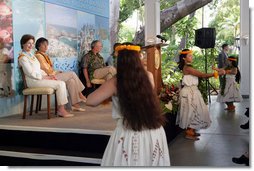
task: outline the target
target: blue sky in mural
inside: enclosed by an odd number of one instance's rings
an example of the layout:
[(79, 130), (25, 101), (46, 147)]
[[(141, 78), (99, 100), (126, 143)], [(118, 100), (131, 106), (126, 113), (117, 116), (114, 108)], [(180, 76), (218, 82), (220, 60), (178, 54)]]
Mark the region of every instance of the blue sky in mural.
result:
[(30, 0), (21, 0), (23, 1), (17, 0), (13, 0), (13, 28), (15, 44), (15, 52), (14, 56), (17, 56), (19, 51), (21, 50), (20, 47), (19, 42), (23, 34), (31, 34), (35, 36), (37, 38), (45, 35), (44, 24), (44, 3), (40, 1)]
[(101, 53), (105, 60), (109, 57), (110, 51), (110, 42), (109, 38), (110, 40), (109, 33), (109, 23), (108, 19), (103, 17), (97, 16), (96, 17), (96, 23), (95, 21), (96, 25), (97, 35), (97, 39), (101, 40), (103, 44), (103, 48)]
[(84, 12), (78, 11), (78, 18), (77, 22), (78, 20), (77, 25), (78, 29), (81, 29), (84, 25), (88, 24), (89, 25), (95, 25), (95, 15)]
[(77, 26), (77, 22), (76, 18), (77, 16), (77, 11), (72, 9), (56, 5), (52, 4), (46, 3), (46, 16), (47, 24), (52, 24), (62, 26), (71, 27), (76, 28)]

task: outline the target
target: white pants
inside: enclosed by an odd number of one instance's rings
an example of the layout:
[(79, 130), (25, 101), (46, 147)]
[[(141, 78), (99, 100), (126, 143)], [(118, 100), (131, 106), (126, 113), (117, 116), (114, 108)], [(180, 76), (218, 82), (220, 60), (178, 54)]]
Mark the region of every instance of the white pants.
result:
[(66, 85), (64, 81), (56, 80), (48, 80), (42, 79), (44, 80), (27, 80), (27, 86), (30, 87), (50, 87), (57, 91), (56, 92), (57, 101), (58, 105), (63, 105), (67, 103), (68, 103), (67, 94)]

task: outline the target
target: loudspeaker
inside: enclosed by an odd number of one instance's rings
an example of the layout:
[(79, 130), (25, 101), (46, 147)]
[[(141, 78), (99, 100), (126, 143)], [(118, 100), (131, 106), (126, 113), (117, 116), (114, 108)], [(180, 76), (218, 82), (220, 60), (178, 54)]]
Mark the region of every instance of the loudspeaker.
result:
[(215, 44), (216, 35), (215, 34), (215, 28), (200, 28), (202, 29), (195, 30), (195, 46), (197, 46), (201, 48), (214, 48)]

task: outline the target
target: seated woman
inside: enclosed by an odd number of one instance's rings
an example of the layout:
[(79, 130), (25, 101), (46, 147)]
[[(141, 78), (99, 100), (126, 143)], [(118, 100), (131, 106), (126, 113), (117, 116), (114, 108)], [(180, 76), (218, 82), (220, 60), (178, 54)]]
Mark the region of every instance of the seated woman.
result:
[(71, 117), (75, 115), (69, 113), (65, 110), (64, 105), (68, 102), (65, 82), (58, 80), (55, 79), (55, 76), (47, 75), (44, 71), (40, 69), (40, 63), (35, 56), (31, 53), (35, 40), (34, 36), (27, 34), (23, 35), (20, 41), (22, 51), (19, 56), (18, 58), (19, 64), (22, 68), (24, 72), (26, 81), (28, 87), (50, 87), (56, 90), (56, 94), (58, 106), (58, 110), (57, 112), (58, 116), (65, 117)]
[(46, 53), (46, 52), (48, 48), (48, 40), (42, 37), (36, 41), (36, 42), (35, 46), (37, 50), (35, 53), (36, 58), (39, 60), (40, 64), (42, 70), (45, 71), (48, 76), (53, 76), (58, 80), (64, 81), (68, 90), (70, 97), (72, 105), (72, 110), (83, 111), (85, 111), (85, 109), (81, 108), (79, 104), (79, 102), (85, 102), (87, 98), (83, 96), (82, 91), (85, 87), (84, 86), (77, 76), (73, 71), (64, 72), (60, 71), (57, 71), (53, 69), (53, 65), (49, 57)]

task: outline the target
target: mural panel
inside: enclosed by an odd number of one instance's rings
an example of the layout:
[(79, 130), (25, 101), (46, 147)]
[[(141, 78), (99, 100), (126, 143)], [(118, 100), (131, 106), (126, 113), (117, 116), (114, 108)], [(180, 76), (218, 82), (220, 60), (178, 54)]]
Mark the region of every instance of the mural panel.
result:
[(0, 97), (8, 97), (13, 96), (13, 83), (12, 79), (13, 71), (13, 40), (12, 19), (12, 5), (11, 0), (2, 0), (4, 1), (0, 1)]
[(109, 41), (109, 26), (108, 22), (109, 18), (109, 0), (23, 0), (0, 0), (0, 108), (2, 109), (0, 116), (10, 115), (22, 112), (22, 96), (20, 96), (23, 86), (18, 66), (18, 62), (17, 58), (21, 50), (20, 43), (21, 37), (25, 34), (31, 34), (37, 39), (40, 37), (44, 37), (48, 38), (50, 43), (48, 52), (53, 62), (56, 69), (65, 71), (69, 69), (78, 73), (78, 59), (90, 50), (91, 41), (98, 39), (102, 41), (104, 47), (101, 53), (106, 60), (109, 55), (110, 46)]
[(14, 56), (15, 78), (15, 89), (20, 95), (23, 87), (23, 84), (21, 80), (21, 78), (18, 67), (18, 61), (17, 57), (18, 57), (21, 50), (20, 44), (20, 40), (23, 35), (25, 34), (29, 34), (33, 35), (36, 39), (45, 35), (44, 3), (42, 1), (36, 0), (13, 0), (13, 30), (15, 34), (14, 35)]
[(97, 39), (101, 40), (103, 45), (103, 48), (101, 54), (104, 58), (105, 62), (106, 61), (110, 54), (110, 44), (109, 27), (109, 22), (108, 18), (97, 16), (96, 17), (95, 21), (96, 25), (97, 35)]
[(51, 58), (52, 58), (54, 65), (56, 69), (64, 71), (69, 70), (77, 70), (77, 34), (77, 11), (72, 9), (60, 6), (54, 4), (46, 3), (46, 10), (45, 8), (46, 16), (46, 23), (47, 37), (49, 41), (49, 46), (48, 53)]
[(80, 12), (79, 10), (77, 20), (78, 40), (78, 47), (79, 57), (79, 61), (81, 61), (81, 59), (90, 49), (92, 41), (96, 39), (96, 34), (95, 19), (95, 15), (86, 13), (87, 12)]

